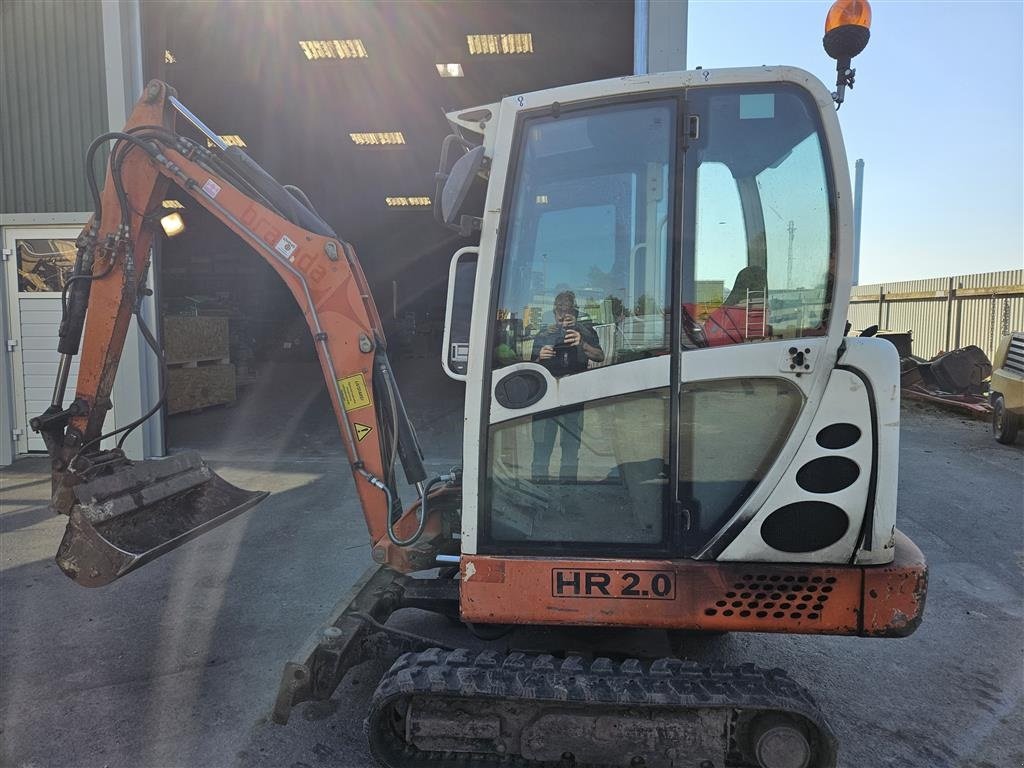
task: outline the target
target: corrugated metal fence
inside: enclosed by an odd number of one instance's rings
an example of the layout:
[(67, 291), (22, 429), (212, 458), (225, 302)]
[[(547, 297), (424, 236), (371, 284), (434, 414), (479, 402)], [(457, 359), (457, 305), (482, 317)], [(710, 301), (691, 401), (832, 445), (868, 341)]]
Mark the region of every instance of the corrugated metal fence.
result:
[(929, 358), (941, 352), (973, 344), (981, 348), (991, 358), (1001, 336), (1013, 330), (1024, 330), (1024, 269), (879, 284), (856, 286), (852, 289), (848, 317), (854, 331), (877, 324), (880, 329), (900, 332), (913, 331), (913, 353), (920, 357)]
[[(0, 139), (0, 214), (70, 212), (93, 209), (83, 171), (83, 160), (86, 149), (95, 136), (107, 129), (103, 46), (102, 7), (99, 0), (80, 0), (61, 2), (0, 0), (0, 118), (3, 122)], [(97, 168), (102, 169), (102, 157), (96, 158)]]

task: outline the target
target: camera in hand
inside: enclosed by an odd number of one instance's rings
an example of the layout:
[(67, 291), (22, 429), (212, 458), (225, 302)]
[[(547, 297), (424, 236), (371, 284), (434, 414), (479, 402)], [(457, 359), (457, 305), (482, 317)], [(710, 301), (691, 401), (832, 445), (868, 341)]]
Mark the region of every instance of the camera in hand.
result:
[(557, 351), (567, 350), (571, 348), (572, 344), (566, 341), (567, 331), (573, 331), (577, 330), (575, 326), (570, 326), (566, 327), (560, 326), (553, 331), (552, 335), (553, 339), (552, 344), (553, 348)]

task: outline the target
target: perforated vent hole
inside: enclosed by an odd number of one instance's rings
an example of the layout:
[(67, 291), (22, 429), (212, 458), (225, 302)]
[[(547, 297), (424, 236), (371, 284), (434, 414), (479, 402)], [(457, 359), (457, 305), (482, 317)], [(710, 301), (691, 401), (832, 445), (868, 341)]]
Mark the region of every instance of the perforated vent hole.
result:
[[(717, 600), (712, 607), (706, 608), (704, 612), (706, 616), (748, 617), (786, 619), (819, 619), (828, 597), (824, 592), (833, 590), (827, 582), (835, 583), (835, 577), (771, 574), (745, 575), (744, 581), (738, 581), (731, 585), (732, 589), (723, 595), (724, 599)], [(785, 591), (779, 592), (769, 591), (773, 588), (785, 587)], [(813, 609), (813, 614), (804, 612)]]

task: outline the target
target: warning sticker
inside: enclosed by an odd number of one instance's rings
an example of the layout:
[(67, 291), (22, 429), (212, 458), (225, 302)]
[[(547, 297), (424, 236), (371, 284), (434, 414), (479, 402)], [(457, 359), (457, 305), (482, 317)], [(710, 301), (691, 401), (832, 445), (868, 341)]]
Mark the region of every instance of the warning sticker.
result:
[(344, 411), (351, 411), (371, 405), (370, 395), (362, 373), (357, 373), (337, 380), (341, 392)]
[(210, 178), (202, 185), (202, 189), (211, 199), (216, 198), (222, 188)]
[(276, 245), (275, 248), (281, 255), (291, 260), (292, 255), (297, 248), (297, 244), (287, 236), (283, 235)]
[(372, 427), (362, 424), (358, 423), (354, 423), (356, 433), (357, 441), (361, 441), (372, 431)]

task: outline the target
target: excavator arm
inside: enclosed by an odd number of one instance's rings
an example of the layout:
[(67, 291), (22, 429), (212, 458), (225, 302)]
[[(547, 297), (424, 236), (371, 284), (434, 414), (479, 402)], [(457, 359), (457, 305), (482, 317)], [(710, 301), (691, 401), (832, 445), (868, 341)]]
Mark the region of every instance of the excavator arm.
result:
[[(146, 417), (104, 435), (103, 424), (112, 404), (110, 396), (132, 314), (156, 355), (160, 348), (138, 312), (145, 287), (151, 247), (169, 185), (175, 183), (270, 264), (292, 292), (311, 330), (373, 546), (373, 559), (403, 573), (430, 565), (439, 549), (442, 525), (438, 514), (428, 512), (426, 498), (453, 492), (452, 476), (427, 481), (421, 453), (391, 373), (381, 322), (355, 252), (315, 212), (300, 190), (284, 188), (237, 147), (227, 147), (178, 101), (169, 85), (153, 80), (132, 112), (124, 131), (101, 136), (90, 148), (87, 164), (90, 175), (93, 156), (104, 141), (113, 141), (103, 193), (90, 176), (96, 211), (77, 241), (76, 266), (65, 293), (59, 345), (60, 365), (51, 406), (31, 424), (44, 438), (52, 460), (55, 510), (71, 517), (57, 560), (65, 573), (86, 586), (103, 585), (252, 506), (267, 494), (240, 490), (221, 479), (194, 454), (131, 463), (120, 450), (125, 436)], [(407, 482), (416, 487), (418, 500), (403, 513), (396, 486), (395, 457), (401, 457)], [(210, 149), (174, 131), (178, 112), (211, 138)], [(81, 351), (77, 389), (70, 405), (63, 405), (71, 360)], [(105, 437), (119, 439), (113, 449), (101, 449)]]

